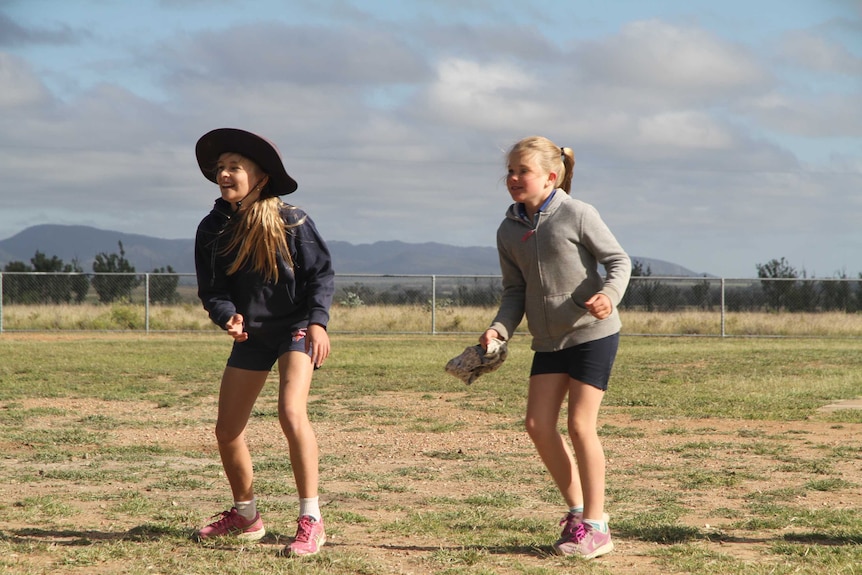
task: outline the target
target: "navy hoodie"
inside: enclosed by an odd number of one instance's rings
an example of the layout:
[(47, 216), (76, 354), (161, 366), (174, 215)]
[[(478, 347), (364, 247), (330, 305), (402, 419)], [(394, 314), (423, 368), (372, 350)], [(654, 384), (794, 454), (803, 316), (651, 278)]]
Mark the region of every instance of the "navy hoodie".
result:
[[(244, 316), (245, 330), (250, 334), (274, 334), (304, 327), (311, 323), (326, 327), (329, 320), (329, 311), (334, 293), (334, 274), (328, 249), (310, 217), (300, 209), (286, 205), (281, 210), (283, 220), (292, 227), (287, 231), (288, 246), (295, 265), (294, 270), (279, 256), (277, 282), (265, 279), (261, 273), (251, 270), (249, 263), (232, 275), (226, 274), (236, 257), (236, 252), (223, 253), (239, 217), (232, 211), (229, 203), (219, 197), (213, 209), (198, 225), (195, 243), (195, 261), (199, 296), (212, 321), (224, 330), (231, 315), (238, 313)], [(306, 218), (298, 227), (293, 224)]]

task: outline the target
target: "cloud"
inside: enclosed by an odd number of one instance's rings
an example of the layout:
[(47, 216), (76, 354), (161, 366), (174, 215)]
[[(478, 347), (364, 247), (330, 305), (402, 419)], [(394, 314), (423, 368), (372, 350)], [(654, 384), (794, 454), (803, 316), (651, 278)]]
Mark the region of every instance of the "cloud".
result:
[(429, 72), (423, 61), (404, 40), (378, 26), (367, 29), (350, 26), (325, 27), (311, 26), (299, 27), (277, 22), (237, 26), (222, 30), (205, 31), (175, 45), (164, 45), (157, 47), (171, 56), (171, 68), (177, 73), (187, 73), (195, 77), (207, 76), (223, 83), (244, 84), (255, 82), (283, 82), (301, 85), (327, 86), (333, 89), (382, 83), (407, 83), (417, 81)]
[(857, 77), (862, 73), (862, 56), (857, 55), (841, 44), (809, 30), (798, 30), (783, 34), (778, 47), (780, 57), (789, 65), (820, 73)]
[(577, 48), (575, 56), (583, 69), (583, 78), (616, 94), (616, 101), (622, 100), (634, 105), (673, 107), (681, 105), (721, 103), (731, 97), (758, 92), (772, 81), (768, 72), (748, 49), (717, 37), (713, 34), (695, 26), (681, 27), (657, 20), (647, 20), (626, 24), (619, 34), (584, 43)]
[[(107, 54), (83, 59), (87, 72), (103, 66), (92, 81), (77, 82), (78, 64), (58, 66), (18, 49), (0, 52), (0, 167), (4, 168), (2, 231), (39, 223), (79, 223), (166, 237), (190, 237), (218, 191), (201, 177), (192, 154), (197, 137), (216, 126), (236, 126), (260, 132), (277, 142), (300, 189), (289, 200), (307, 209), (327, 238), (363, 243), (379, 240), (434, 241), (464, 245), (490, 245), (509, 200), (503, 181), (505, 149), (522, 136), (539, 133), (576, 150), (575, 195), (597, 206), (630, 253), (672, 261), (709, 272), (713, 260), (782, 257), (822, 250), (804, 242), (846, 246), (862, 214), (858, 192), (861, 170), (858, 54), (848, 38), (847, 23), (832, 22), (793, 31), (771, 42), (742, 41), (739, 34), (658, 18), (637, 20), (585, 37), (533, 17), (514, 18), (507, 3), (494, 3), (495, 18), (481, 20), (483, 2), (471, 2), (464, 11), (439, 12), (431, 2), (423, 3), (423, 18), (357, 8), (352, 3), (308, 2), (295, 6), (305, 18), (256, 18), (254, 22), (166, 26), (175, 33), (137, 39)], [(187, 19), (197, 0), (170, 2), (170, 15)]]
[(777, 133), (814, 138), (862, 137), (862, 117), (859, 112), (859, 102), (862, 97), (862, 92), (852, 94), (828, 93), (809, 93), (801, 94), (781, 92), (772, 92), (751, 100), (744, 106), (749, 114), (763, 126)]
[(43, 105), (51, 100), (50, 95), (43, 84), (33, 73), (25, 61), (6, 53), (0, 52), (0, 109), (7, 109), (22, 108)]
[(716, 150), (727, 149), (733, 144), (733, 138), (729, 131), (717, 123), (707, 113), (692, 111), (681, 111), (656, 114), (650, 117), (642, 118), (638, 123), (637, 138), (641, 145), (669, 147), (673, 149), (695, 150), (699, 149)]
[(441, 60), (437, 66), (437, 75), (433, 83), (427, 87), (427, 105), (430, 113), (461, 129), (498, 130), (507, 126), (511, 128), (529, 123), (540, 124), (553, 117), (553, 110), (532, 97), (533, 91), (523, 87), (531, 87), (541, 83), (540, 78), (513, 64), (502, 62), (483, 63), (462, 59)]
[(40, 27), (25, 27), (20, 25), (4, 13), (0, 11), (0, 48), (4, 48), (31, 45), (67, 45), (77, 43), (82, 36), (87, 36), (86, 32), (75, 30), (68, 26), (61, 26), (55, 29), (48, 29)]

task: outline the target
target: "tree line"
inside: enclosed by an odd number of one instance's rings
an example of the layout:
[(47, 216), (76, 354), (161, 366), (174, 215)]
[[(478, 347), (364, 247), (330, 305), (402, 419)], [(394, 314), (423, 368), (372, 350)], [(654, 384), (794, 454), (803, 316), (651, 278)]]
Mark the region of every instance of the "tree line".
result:
[[(635, 259), (632, 264), (632, 280), (620, 308), (649, 311), (674, 311), (688, 309), (712, 311), (722, 305), (729, 311), (787, 311), (791, 312), (840, 311), (851, 313), (862, 311), (862, 273), (853, 279), (843, 273), (819, 280), (809, 277), (805, 270), (798, 271), (784, 257), (756, 265), (758, 279), (726, 286), (722, 291), (718, 278), (701, 278), (681, 277), (668, 280), (653, 278), (650, 267)], [(67, 264), (55, 256), (50, 258), (38, 251), (28, 263), (13, 261), (4, 267), (3, 272), (46, 272), (46, 276), (15, 274), (3, 276), (3, 303), (35, 304), (84, 302), (92, 288), (100, 303), (131, 302), (132, 292), (142, 284), (142, 278), (125, 256), (123, 245), (119, 242), (119, 253), (97, 253), (91, 274), (84, 272), (77, 259)], [(474, 306), (493, 307), (499, 304), (502, 290), (498, 279), (476, 279), (470, 286), (456, 281), (448, 286), (445, 280), (438, 281), (435, 300), (430, 287), (393, 283), (383, 289), (359, 282), (338, 289), (335, 304), (351, 307), (366, 305), (415, 305), (443, 307)], [(171, 304), (181, 300), (177, 290), (179, 276), (170, 266), (153, 269), (149, 281), (149, 302)]]
[[(665, 278), (653, 277), (652, 269), (636, 259), (632, 264), (632, 279), (620, 305), (622, 309), (653, 312), (666, 312), (688, 310), (714, 311), (722, 308), (735, 312), (803, 312), (840, 311), (851, 313), (862, 311), (862, 273), (857, 280), (843, 274), (820, 280), (807, 277), (806, 271), (799, 272), (782, 258), (757, 265), (758, 279), (732, 281), (723, 286), (719, 277), (679, 277)], [(338, 306), (357, 307), (367, 305), (421, 305), (429, 309), (432, 304), (438, 309), (465, 306), (495, 307), (499, 304), (503, 289), (498, 278), (476, 278), (469, 284), (463, 283), (465, 278), (453, 279), (445, 277), (437, 278), (435, 286), (406, 285), (394, 282), (379, 288), (360, 281), (337, 289), (335, 301)]]
[[(728, 311), (808, 312), (829, 311), (842, 311), (853, 314), (862, 310), (862, 272), (855, 278), (850, 278), (845, 272), (837, 273), (831, 278), (816, 279), (808, 276), (806, 270), (798, 270), (783, 257), (755, 265), (759, 281), (753, 281), (743, 286), (725, 286), (723, 304)], [(620, 307), (650, 311), (672, 311), (687, 308), (694, 308), (710, 311), (721, 305), (721, 291), (716, 278), (698, 280), (685, 290), (674, 283), (651, 278), (652, 272), (649, 266), (644, 267), (643, 262), (633, 261), (632, 280)]]
[[(83, 303), (92, 287), (100, 303), (127, 302), (131, 300), (133, 290), (141, 285), (143, 281), (126, 257), (122, 242), (118, 242), (119, 253), (98, 252), (92, 265), (92, 274), (85, 273), (77, 257), (70, 264), (55, 256), (50, 257), (37, 250), (29, 264), (19, 261), (12, 261), (4, 266), (3, 272), (13, 272), (3, 276), (3, 304), (40, 304)], [(170, 304), (179, 301), (177, 289), (179, 279), (172, 267), (155, 268), (149, 282), (149, 302)], [(14, 272), (42, 272), (50, 275), (37, 278), (33, 276)]]

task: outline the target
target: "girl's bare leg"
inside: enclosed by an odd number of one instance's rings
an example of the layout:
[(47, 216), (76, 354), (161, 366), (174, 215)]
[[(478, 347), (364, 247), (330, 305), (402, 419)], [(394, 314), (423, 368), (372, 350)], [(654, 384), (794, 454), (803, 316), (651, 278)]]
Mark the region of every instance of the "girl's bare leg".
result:
[(559, 416), (561, 407), (569, 388), (571, 380), (567, 374), (543, 374), (530, 377), (525, 425), (526, 429), (538, 452), (540, 457), (554, 480), (569, 507), (580, 506), (583, 502), (583, 495), (577, 466), (571, 450), (558, 429)]
[(249, 501), (254, 498), (252, 461), (245, 439), (245, 430), (254, 404), (265, 382), (268, 372), (264, 371), (254, 371), (227, 367), (223, 374), (219, 396), (218, 415), (215, 432), (222, 463), (232, 491), (234, 501)]
[(319, 474), (318, 469), (318, 444), (307, 413), (307, 404), (313, 372), (313, 365), (308, 355), (297, 351), (288, 351), (279, 358), (279, 373), (280, 381), (278, 406), (279, 420), (289, 446), (289, 454), (299, 498), (317, 497), (318, 493)]
[(570, 380), (568, 416), (568, 429), (578, 464), (578, 470), (584, 498), (584, 518), (601, 520), (604, 512), (605, 482), (605, 456), (597, 431), (597, 422), (599, 410), (604, 396), (604, 392), (592, 386), (576, 380)]

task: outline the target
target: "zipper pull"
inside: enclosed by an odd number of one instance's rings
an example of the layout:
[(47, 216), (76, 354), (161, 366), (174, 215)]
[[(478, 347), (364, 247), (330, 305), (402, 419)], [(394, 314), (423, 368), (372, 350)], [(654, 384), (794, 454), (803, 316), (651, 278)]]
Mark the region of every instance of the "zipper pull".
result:
[(525, 233), (521, 240), (522, 242), (526, 242), (536, 231), (536, 229), (534, 228), (529, 230), (529, 231)]

